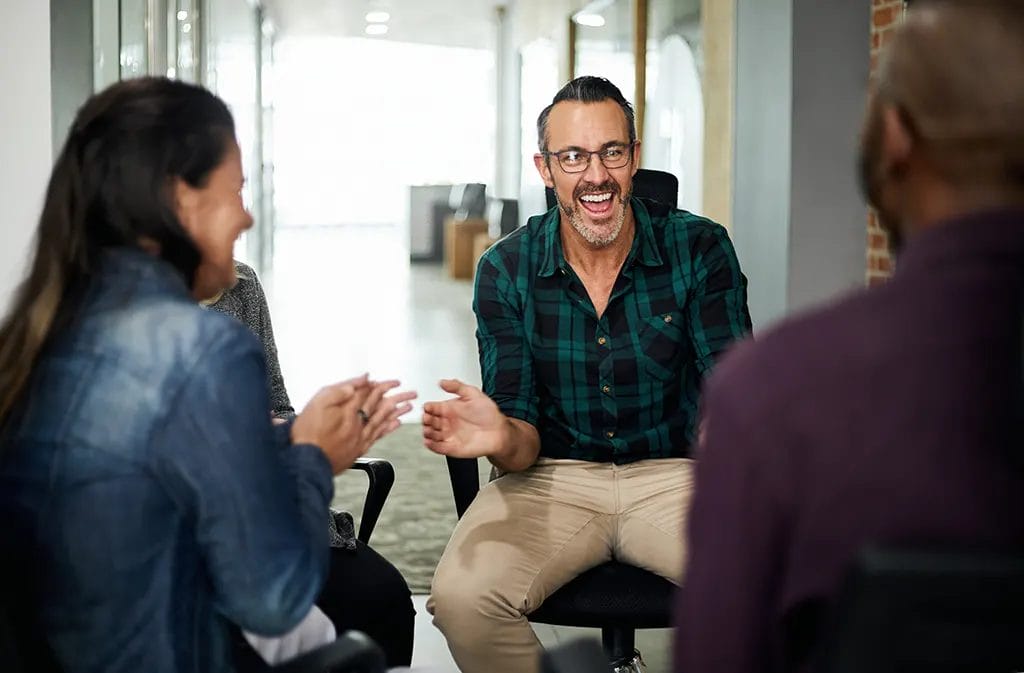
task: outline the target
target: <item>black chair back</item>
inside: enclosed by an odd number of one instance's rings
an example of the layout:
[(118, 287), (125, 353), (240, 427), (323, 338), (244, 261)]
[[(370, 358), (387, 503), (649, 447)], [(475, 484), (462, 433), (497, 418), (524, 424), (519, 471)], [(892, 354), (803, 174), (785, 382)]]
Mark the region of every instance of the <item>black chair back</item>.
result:
[[(633, 179), (633, 196), (649, 199), (674, 208), (678, 208), (678, 179), (670, 173), (651, 169), (638, 169)], [(555, 192), (550, 188), (545, 188), (547, 208), (552, 208), (556, 205)]]
[(1024, 555), (942, 553), (882, 550), (865, 551), (849, 577), (836, 605), (833, 622), (822, 644), (819, 673), (952, 673), (956, 672), (989, 673), (1024, 670)]

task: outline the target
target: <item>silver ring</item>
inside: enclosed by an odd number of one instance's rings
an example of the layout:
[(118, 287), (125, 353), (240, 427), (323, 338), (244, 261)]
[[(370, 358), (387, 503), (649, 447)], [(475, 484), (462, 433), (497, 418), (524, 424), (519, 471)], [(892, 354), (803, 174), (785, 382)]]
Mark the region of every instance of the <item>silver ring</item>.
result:
[(368, 414), (362, 409), (358, 409), (357, 414), (360, 419), (364, 425), (368, 424), (369, 420)]

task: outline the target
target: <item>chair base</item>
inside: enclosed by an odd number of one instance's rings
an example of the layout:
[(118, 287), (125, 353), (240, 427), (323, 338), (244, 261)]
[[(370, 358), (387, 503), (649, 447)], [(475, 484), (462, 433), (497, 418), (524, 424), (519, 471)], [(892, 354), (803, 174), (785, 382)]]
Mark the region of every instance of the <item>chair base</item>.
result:
[(612, 669), (614, 673), (646, 673), (647, 669), (639, 650), (633, 650), (632, 654), (625, 658), (611, 662)]
[(635, 646), (635, 630), (627, 628), (611, 627), (604, 627), (602, 631), (602, 645), (605, 652), (614, 667), (618, 662), (632, 659), (637, 653)]

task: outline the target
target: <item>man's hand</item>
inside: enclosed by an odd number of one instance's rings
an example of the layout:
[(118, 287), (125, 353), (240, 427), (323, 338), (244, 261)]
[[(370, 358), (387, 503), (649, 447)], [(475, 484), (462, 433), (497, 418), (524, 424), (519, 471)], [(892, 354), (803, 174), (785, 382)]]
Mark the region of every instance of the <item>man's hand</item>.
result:
[(423, 427), (425, 447), (441, 455), (463, 458), (489, 457), (503, 451), (508, 443), (508, 420), (493, 401), (478, 388), (454, 379), (441, 380), (440, 386), (444, 391), (457, 395), (455, 399), (438, 402), (429, 402), (424, 405)]

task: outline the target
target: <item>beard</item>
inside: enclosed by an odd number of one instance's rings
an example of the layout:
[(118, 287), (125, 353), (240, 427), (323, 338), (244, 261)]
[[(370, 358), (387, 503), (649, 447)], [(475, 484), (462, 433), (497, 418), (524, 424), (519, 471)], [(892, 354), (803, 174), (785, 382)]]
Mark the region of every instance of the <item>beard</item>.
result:
[[(567, 218), (574, 229), (587, 243), (596, 248), (604, 248), (616, 241), (621, 232), (624, 225), (627, 204), (631, 195), (631, 190), (620, 197), (620, 189), (617, 183), (610, 180), (598, 185), (579, 185), (574, 192), (572, 204), (564, 204), (555, 191), (556, 201), (560, 210)], [(610, 229), (600, 230), (588, 224), (584, 217), (583, 208), (578, 203), (581, 196), (591, 193), (603, 193), (611, 191), (613, 201), (617, 207), (617, 212), (613, 210), (609, 217), (612, 224)]]

